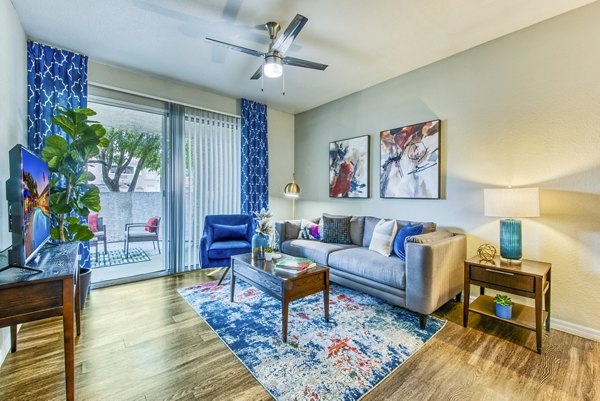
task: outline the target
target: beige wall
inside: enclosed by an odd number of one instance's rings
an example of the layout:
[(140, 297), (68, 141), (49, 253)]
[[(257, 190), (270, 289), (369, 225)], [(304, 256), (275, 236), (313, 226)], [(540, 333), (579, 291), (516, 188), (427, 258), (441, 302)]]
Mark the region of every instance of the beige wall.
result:
[(287, 219), (291, 218), (291, 201), (283, 196), (283, 191), (286, 185), (291, 181), (294, 170), (294, 115), (268, 108), (267, 113), (268, 120), (269, 152), (269, 197), (270, 207), (273, 212), (275, 220)]
[[(440, 225), (468, 233), (468, 254), (473, 254), (481, 243), (498, 243), (498, 219), (483, 217), (483, 188), (499, 186), (539, 186), (541, 190), (541, 217), (523, 221), (523, 257), (553, 262), (553, 310), (554, 318), (598, 331), (600, 326), (600, 48), (597, 44), (600, 33), (600, 1), (507, 36), (296, 116), (295, 154), (297, 179), (303, 190), (299, 214), (309, 217), (328, 212), (435, 221)], [(446, 191), (444, 200), (392, 200), (379, 198), (379, 131), (436, 118), (442, 119), (442, 167)], [(328, 142), (349, 137), (371, 134), (371, 200), (332, 200), (328, 198)]]
[[(27, 83), (26, 72), (26, 37), (12, 4), (9, 0), (0, 0), (0, 49), (2, 49), (2, 58), (0, 62), (0, 92), (2, 96), (0, 103), (0, 148), (1, 152), (0, 165), (0, 250), (11, 245), (11, 237), (6, 224), (8, 213), (6, 205), (5, 181), (9, 178), (8, 150), (18, 143), (27, 145), (27, 111), (26, 88)], [(9, 347), (9, 329), (0, 329), (0, 364), (4, 359)]]
[[(200, 88), (156, 76), (90, 61), (88, 73), (88, 79), (90, 83), (140, 94), (144, 94), (189, 105), (230, 114), (240, 115), (240, 104), (239, 100), (208, 92)], [(294, 116), (268, 107), (269, 157), (269, 180), (270, 206), (276, 219), (288, 218), (291, 213), (291, 205), (282, 195), (285, 184), (291, 180), (294, 164)]]

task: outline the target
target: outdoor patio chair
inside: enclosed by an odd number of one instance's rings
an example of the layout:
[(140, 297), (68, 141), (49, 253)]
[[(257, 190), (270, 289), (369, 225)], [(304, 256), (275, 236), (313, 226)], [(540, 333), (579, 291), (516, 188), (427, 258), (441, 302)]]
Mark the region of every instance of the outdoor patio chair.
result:
[(90, 240), (90, 246), (95, 244), (96, 258), (97, 263), (99, 259), (98, 244), (101, 240), (103, 243), (104, 253), (107, 254), (107, 243), (106, 226), (103, 222), (103, 218), (98, 216), (98, 214), (90, 214), (88, 217), (88, 225), (90, 229), (94, 234), (94, 238)]
[(125, 225), (125, 239), (124, 250), (126, 257), (128, 257), (129, 249), (129, 244), (135, 242), (152, 242), (155, 249), (158, 249), (158, 252), (161, 253), (159, 239), (159, 233), (161, 217), (156, 216), (151, 218), (145, 223), (129, 223)]

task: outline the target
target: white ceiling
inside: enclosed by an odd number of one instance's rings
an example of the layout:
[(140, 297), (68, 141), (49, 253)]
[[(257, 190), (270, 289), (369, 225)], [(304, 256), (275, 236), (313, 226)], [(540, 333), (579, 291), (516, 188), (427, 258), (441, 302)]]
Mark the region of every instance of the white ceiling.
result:
[[(196, 85), (208, 90), (236, 98), (244, 97), (266, 103), (274, 108), (292, 113), (302, 112), (515, 31), (589, 3), (594, 0), (383, 0), (369, 2), (362, 0), (202, 0), (12, 0), (26, 32), (32, 38), (89, 55), (93, 60), (146, 72)], [(323, 72), (293, 67), (285, 67), (286, 94), (282, 96), (281, 79), (264, 79), (265, 90), (261, 93), (261, 82), (248, 79), (260, 65), (260, 59), (226, 49), (216, 48), (203, 40), (205, 36), (263, 51), (267, 50), (269, 41), (266, 33), (255, 26), (271, 20), (279, 22), (283, 30), (297, 13), (307, 16), (308, 22), (286, 55), (327, 64), (329, 68)]]

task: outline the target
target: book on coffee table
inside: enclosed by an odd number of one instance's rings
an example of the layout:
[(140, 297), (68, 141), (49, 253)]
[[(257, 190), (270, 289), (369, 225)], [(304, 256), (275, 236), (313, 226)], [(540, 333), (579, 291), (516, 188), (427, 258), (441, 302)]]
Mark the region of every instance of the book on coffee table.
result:
[(281, 270), (289, 272), (295, 272), (297, 273), (306, 271), (314, 267), (316, 267), (316, 263), (312, 259), (299, 257), (286, 256), (283, 257), (275, 263), (275, 268)]

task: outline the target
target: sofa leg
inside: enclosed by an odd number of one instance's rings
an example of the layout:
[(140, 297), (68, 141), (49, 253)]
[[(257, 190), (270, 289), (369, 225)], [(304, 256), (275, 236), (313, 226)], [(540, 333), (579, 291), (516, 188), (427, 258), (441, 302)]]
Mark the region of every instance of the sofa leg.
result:
[(426, 328), (426, 324), (428, 316), (429, 315), (424, 314), (420, 314), (420, 328), (424, 330)]
[(461, 302), (462, 292), (460, 293), (458, 293), (455, 298), (455, 300), (458, 304), (459, 303)]

